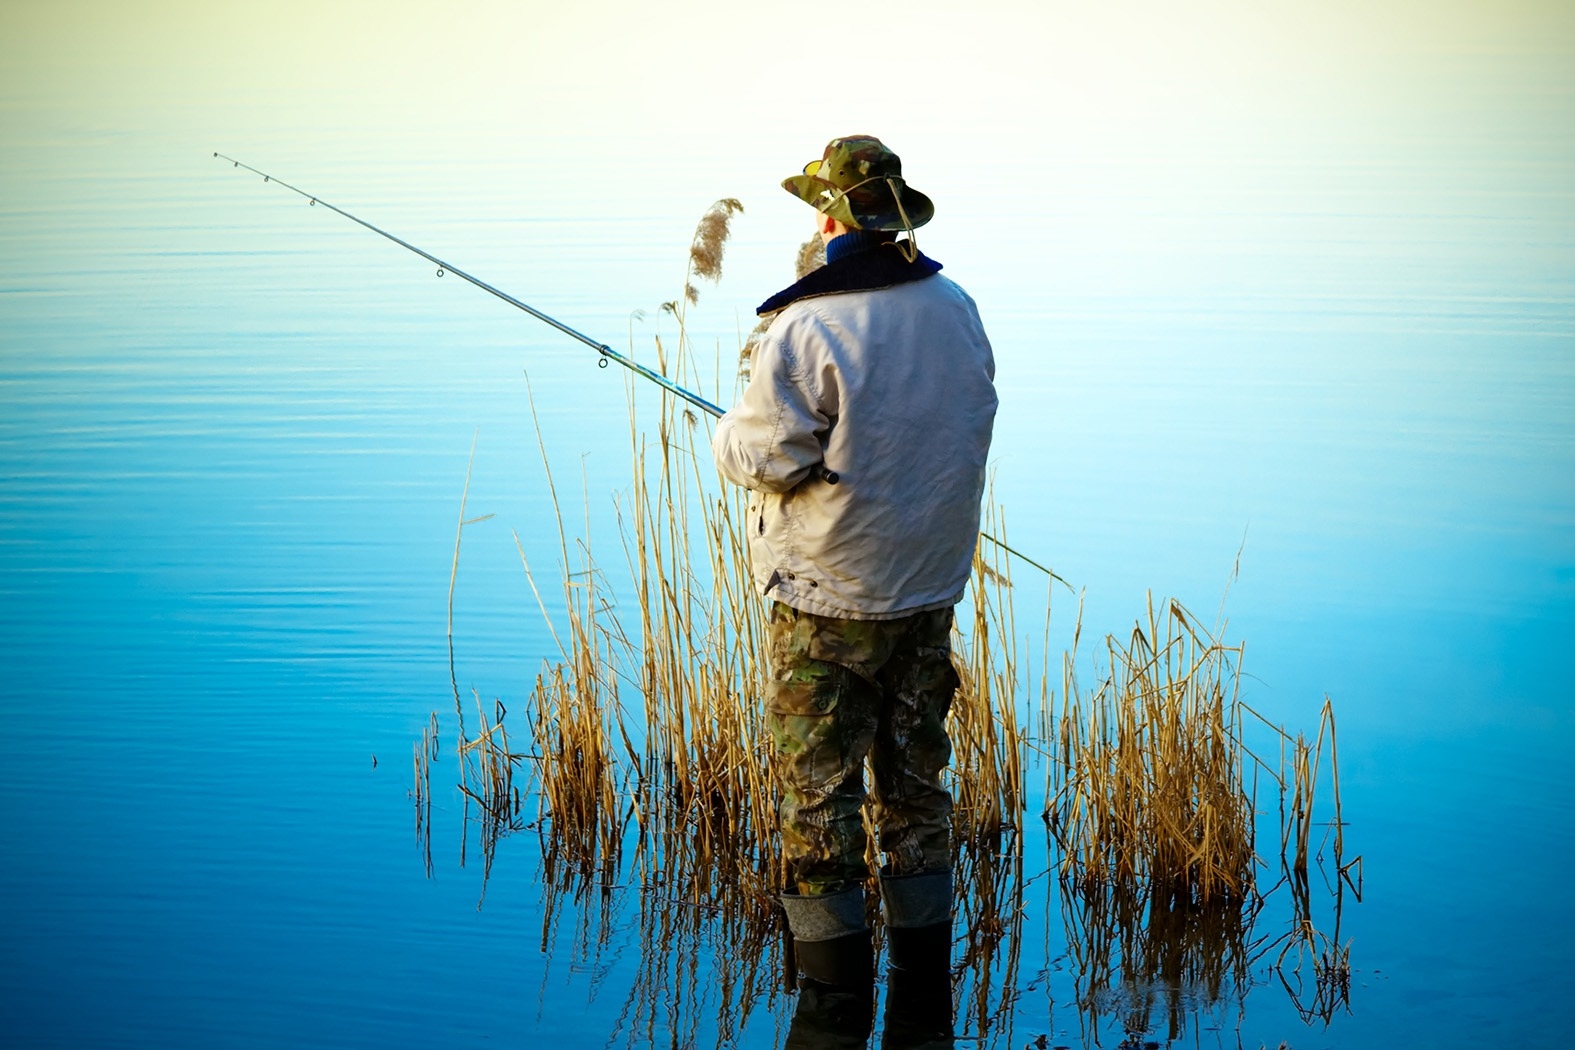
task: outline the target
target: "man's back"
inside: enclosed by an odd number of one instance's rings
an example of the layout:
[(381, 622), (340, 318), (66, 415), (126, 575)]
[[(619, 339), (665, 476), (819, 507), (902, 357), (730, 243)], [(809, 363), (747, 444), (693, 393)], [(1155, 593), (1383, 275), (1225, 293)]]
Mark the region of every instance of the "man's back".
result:
[[(760, 492), (751, 503), (750, 552), (756, 581), (771, 597), (795, 607), (826, 615), (879, 619), (955, 604), (964, 589), (978, 529), (980, 500), (995, 408), (993, 355), (972, 301), (957, 285), (939, 274), (890, 287), (809, 297), (792, 303), (777, 316), (763, 340), (753, 369), (756, 378), (716, 439), (717, 463), (728, 478)], [(840, 476), (837, 485), (826, 484), (810, 469), (822, 462)]]

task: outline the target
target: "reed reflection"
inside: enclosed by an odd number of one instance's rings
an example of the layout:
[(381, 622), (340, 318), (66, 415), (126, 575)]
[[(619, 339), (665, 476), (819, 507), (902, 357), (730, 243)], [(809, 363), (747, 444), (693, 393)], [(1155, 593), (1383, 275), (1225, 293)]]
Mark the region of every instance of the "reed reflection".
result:
[(1082, 888), (1068, 886), (1062, 897), (1062, 913), (1075, 974), (1075, 1004), (1084, 1037), (1096, 1037), (1113, 1019), (1124, 1033), (1162, 1034), (1166, 1040), (1174, 1040), (1186, 1033), (1190, 1016), (1243, 992), (1247, 986), (1246, 933), (1251, 923), (1251, 911), (1242, 902), (1220, 899), (1198, 903), (1161, 886)]

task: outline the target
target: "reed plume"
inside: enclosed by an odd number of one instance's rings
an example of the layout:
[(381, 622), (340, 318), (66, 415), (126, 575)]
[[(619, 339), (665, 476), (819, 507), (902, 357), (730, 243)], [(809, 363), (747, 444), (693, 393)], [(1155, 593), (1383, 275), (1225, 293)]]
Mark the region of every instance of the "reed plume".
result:
[(698, 303), (699, 293), (690, 277), (698, 277), (715, 283), (721, 279), (725, 246), (731, 235), (731, 222), (734, 215), (743, 211), (743, 204), (733, 197), (717, 201), (704, 213), (695, 230), (689, 254), (688, 274), (685, 281), (684, 298), (690, 305)]
[(813, 271), (825, 265), (826, 261), (825, 248), (825, 240), (817, 234), (799, 246), (795, 260), (795, 280), (801, 279)]

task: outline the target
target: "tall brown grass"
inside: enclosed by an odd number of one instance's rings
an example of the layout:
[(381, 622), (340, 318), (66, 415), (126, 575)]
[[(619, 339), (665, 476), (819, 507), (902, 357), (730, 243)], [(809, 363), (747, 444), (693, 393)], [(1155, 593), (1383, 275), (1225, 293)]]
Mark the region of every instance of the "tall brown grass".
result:
[(1109, 673), (1091, 694), (1079, 694), (1069, 656), (1061, 709), (1050, 716), (1057, 742), (1046, 818), (1062, 850), (1062, 872), (1086, 887), (1107, 881), (1127, 888), (1150, 882), (1177, 896), (1204, 902), (1217, 897), (1243, 899), (1252, 889), (1256, 815), (1247, 790), (1236, 670), (1242, 649), (1216, 641), (1177, 601), (1156, 605), (1150, 597), (1146, 618), (1138, 622), (1124, 642), (1111, 635), (1103, 642)]
[[(1243, 646), (1224, 644), (1179, 603), (1149, 600), (1146, 615), (1123, 640), (1104, 638), (1105, 672), (1093, 690), (1080, 690), (1074, 670), (1075, 647), (1065, 658), (1062, 690), (1041, 715), (1053, 734), (1045, 813), (1063, 882), (1063, 914), (1078, 976), (1077, 1004), (1089, 1030), (1111, 1003), (1121, 1003), (1128, 1029), (1148, 1031), (1162, 1005), (1166, 1030), (1178, 1037), (1188, 1001), (1214, 1002), (1231, 990), (1244, 993), (1249, 967), (1261, 963), (1275, 970), (1307, 1016), (1327, 1016), (1349, 987), (1349, 945), (1338, 941), (1345, 885), (1359, 892), (1360, 857), (1346, 864), (1332, 703), (1325, 702), (1318, 735), (1312, 743), (1263, 718), (1239, 697)], [(1279, 789), (1279, 881), (1265, 889), (1258, 876), (1268, 865), (1257, 849), (1260, 781)], [(1332, 853), (1332, 931), (1325, 934), (1314, 921), (1309, 872), (1317, 827)], [(1254, 925), (1279, 887), (1288, 887), (1292, 914), (1290, 929), (1279, 937), (1252, 936)], [(1248, 721), (1279, 745), (1279, 761), (1248, 746)], [(1312, 993), (1301, 993), (1303, 965), (1312, 963)]]
[[(1317, 827), (1330, 827), (1339, 878), (1355, 888), (1361, 859), (1344, 864), (1332, 706), (1313, 744), (1273, 729), (1283, 746), (1277, 768), (1247, 749), (1239, 691), (1242, 647), (1219, 640), (1177, 601), (1150, 602), (1130, 633), (1101, 640), (1103, 671), (1090, 691), (1078, 685), (1081, 600), (1053, 689), (1049, 588), (1066, 585), (1048, 567), (1008, 545), (1003, 510), (988, 501), (967, 598), (958, 611), (953, 657), (962, 683), (950, 713), (959, 989), (966, 995), (959, 1021), (978, 1038), (1008, 1032), (1020, 980), (1025, 881), (1023, 837), (1030, 768), (1045, 769), (1046, 822), (1082, 1011), (1092, 1017), (1118, 988), (1187, 984), (1213, 995), (1244, 983), (1244, 966), (1276, 947), (1281, 968), (1315, 957), (1315, 1011), (1332, 999), (1350, 950), (1312, 925), (1308, 872)], [(696, 1001), (719, 990), (728, 1026), (741, 1026), (755, 1004), (777, 994), (766, 975), (785, 961), (774, 897), (784, 880), (775, 820), (778, 791), (762, 720), (764, 603), (753, 591), (744, 536), (744, 493), (720, 483), (710, 459), (710, 422), (663, 393), (651, 415), (629, 379), (630, 488), (616, 502), (623, 558), (617, 587), (591, 551), (589, 500), (583, 536), (571, 543), (544, 440), (538, 435), (557, 528), (561, 601), (552, 612), (516, 534), (519, 556), (557, 647), (530, 691), (528, 753), (509, 744), (503, 705), (474, 705), (478, 731), (468, 735), (455, 687), (463, 795), (480, 819), (487, 872), (498, 840), (521, 827), (522, 799), (535, 795), (551, 916), (567, 902), (583, 910), (584, 945), (604, 944), (614, 889), (628, 881), (639, 896), (641, 967), (617, 1026), (635, 1042), (664, 1023), (678, 1034), (693, 1018), (659, 1017), (665, 1003)], [(681, 296), (665, 306), (678, 331), (652, 341), (656, 369), (681, 383), (694, 384), (700, 372), (686, 329), (696, 279), (716, 279), (737, 202), (722, 201), (707, 212), (695, 234)], [(1254, 787), (1260, 776), (1281, 786), (1281, 866), (1295, 898), (1293, 929), (1268, 945), (1248, 936), (1262, 906)], [(437, 757), (436, 724), (415, 751), (418, 830), (430, 835), (430, 763)], [(1182, 1001), (1139, 995), (1126, 1006), (1146, 1026), (1161, 1005), (1176, 1029)], [(1314, 802), (1333, 793), (1333, 825), (1314, 822)], [(525, 763), (532, 782), (523, 797), (512, 777)], [(1019, 633), (1018, 610), (1033, 618), (1036, 639)], [(462, 498), (454, 570), (468, 518)], [(1027, 716), (1037, 695), (1037, 727)]]

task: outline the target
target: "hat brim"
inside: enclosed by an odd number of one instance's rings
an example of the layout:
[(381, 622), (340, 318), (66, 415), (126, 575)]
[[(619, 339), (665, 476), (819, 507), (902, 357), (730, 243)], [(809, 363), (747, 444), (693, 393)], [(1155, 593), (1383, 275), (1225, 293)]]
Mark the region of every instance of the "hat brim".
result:
[[(817, 210), (853, 229), (884, 231), (899, 231), (923, 226), (934, 217), (934, 205), (929, 197), (899, 181), (902, 207), (899, 211), (889, 192), (881, 192), (886, 201), (880, 206), (869, 207), (858, 205), (847, 195), (840, 195), (831, 184), (808, 174), (799, 174), (783, 180), (782, 187)], [(902, 221), (904, 212), (908, 222)]]

